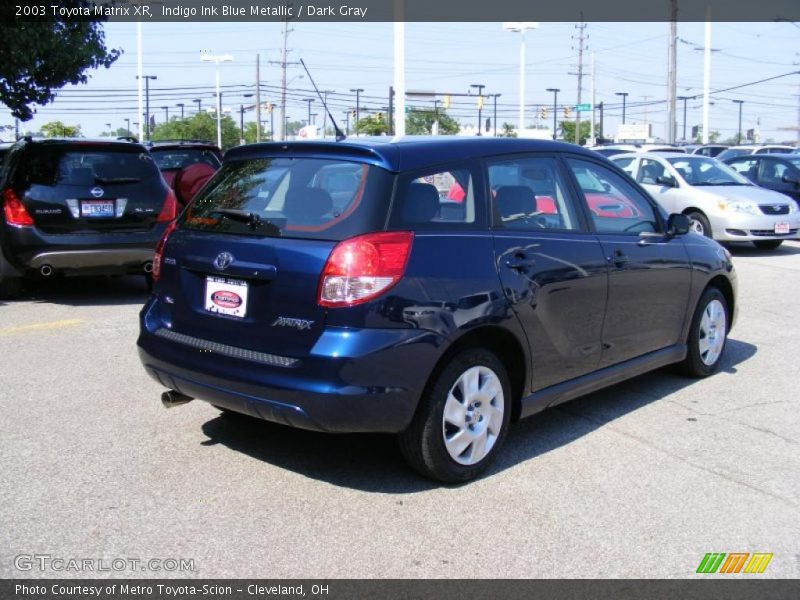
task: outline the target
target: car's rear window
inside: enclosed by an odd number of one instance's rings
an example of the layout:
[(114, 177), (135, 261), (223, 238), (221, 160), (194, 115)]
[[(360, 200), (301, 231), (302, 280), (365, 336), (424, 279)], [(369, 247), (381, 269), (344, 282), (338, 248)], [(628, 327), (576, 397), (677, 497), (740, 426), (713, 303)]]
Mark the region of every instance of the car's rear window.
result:
[(161, 175), (148, 152), (137, 148), (90, 146), (55, 146), (32, 148), (16, 170), (15, 179), (18, 183), (52, 186), (57, 185), (98, 185), (129, 184), (158, 179)]
[(204, 148), (178, 148), (160, 149), (156, 147), (151, 149), (151, 153), (159, 169), (164, 170), (178, 170), (190, 165), (197, 163), (205, 163), (215, 168), (219, 168), (221, 163), (217, 155), (213, 150)]
[(181, 223), (181, 228), (245, 235), (339, 240), (356, 235), (385, 228), (393, 179), (392, 174), (378, 167), (350, 161), (301, 157), (295, 158), (276, 157), (227, 162), (184, 214)]

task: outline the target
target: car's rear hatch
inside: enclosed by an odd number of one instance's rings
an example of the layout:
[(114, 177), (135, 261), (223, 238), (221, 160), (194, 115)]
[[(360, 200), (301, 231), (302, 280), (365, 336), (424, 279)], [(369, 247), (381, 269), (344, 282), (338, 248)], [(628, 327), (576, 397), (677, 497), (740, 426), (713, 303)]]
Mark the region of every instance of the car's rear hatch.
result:
[[(317, 304), (320, 276), (337, 241), (371, 231), (382, 230), (385, 226), (393, 175), (379, 167), (340, 158), (287, 157), (283, 155), (228, 162), (183, 214), (164, 248), (158, 292), (161, 297), (169, 296), (172, 303), (167, 306), (172, 331), (210, 342), (287, 357), (306, 357), (323, 330), (326, 311)], [(350, 186), (345, 186), (343, 180), (350, 176)]]
[(27, 155), (10, 176), (10, 186), (25, 207), (38, 229), (50, 234), (114, 231), (146, 231), (154, 226), (167, 197), (168, 189), (148, 152), (143, 147), (133, 144), (90, 142), (37, 143), (26, 150)]

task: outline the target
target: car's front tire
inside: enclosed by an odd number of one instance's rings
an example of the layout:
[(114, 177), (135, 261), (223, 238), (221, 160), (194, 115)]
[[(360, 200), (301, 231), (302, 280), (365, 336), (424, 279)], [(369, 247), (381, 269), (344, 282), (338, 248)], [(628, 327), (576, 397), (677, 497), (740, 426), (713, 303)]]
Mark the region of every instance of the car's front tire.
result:
[(483, 348), (472, 348), (453, 356), (430, 384), (411, 424), (399, 437), (401, 451), (409, 465), (424, 476), (447, 483), (460, 483), (476, 478), (488, 468), (495, 458), (507, 434), (512, 408), (512, 397), (508, 375), (503, 364), (495, 354)]
[(687, 357), (680, 365), (682, 371), (687, 375), (700, 378), (713, 374), (718, 368), (726, 345), (729, 320), (729, 309), (726, 299), (719, 289), (710, 286), (702, 295), (696, 307), (687, 341), (688, 345)]
[(705, 215), (698, 211), (692, 211), (686, 214), (690, 221), (690, 230), (705, 236), (705, 237), (712, 238), (713, 232), (710, 223)]
[(784, 240), (761, 240), (759, 241), (754, 241), (753, 243), (756, 248), (760, 250), (772, 250), (776, 249), (781, 246)]

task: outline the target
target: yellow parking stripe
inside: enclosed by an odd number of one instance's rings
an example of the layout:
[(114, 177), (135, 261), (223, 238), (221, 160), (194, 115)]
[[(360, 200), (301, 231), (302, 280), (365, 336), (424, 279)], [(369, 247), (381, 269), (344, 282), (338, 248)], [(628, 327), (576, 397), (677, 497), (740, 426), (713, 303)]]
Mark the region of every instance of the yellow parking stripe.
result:
[(57, 321), (31, 324), (5, 328), (0, 329), (0, 336), (6, 336), (29, 332), (42, 331), (46, 331), (64, 328), (80, 324), (84, 321), (81, 319), (66, 319)]

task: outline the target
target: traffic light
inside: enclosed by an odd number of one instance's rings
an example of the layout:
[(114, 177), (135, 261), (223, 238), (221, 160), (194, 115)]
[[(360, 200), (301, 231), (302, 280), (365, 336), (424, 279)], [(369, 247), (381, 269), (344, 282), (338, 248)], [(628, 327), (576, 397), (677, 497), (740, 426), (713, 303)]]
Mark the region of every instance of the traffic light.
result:
[(351, 112), (351, 116), (354, 118), (358, 117), (357, 116), (357, 112), (354, 108)]
[(443, 105), (445, 109), (449, 109), (451, 105), (451, 96), (449, 95), (445, 95), (443, 99)]
[(272, 113), (274, 108), (274, 104), (270, 102), (269, 101), (266, 105), (266, 109), (268, 114), (270, 114)]
[(484, 97), (482, 96), (478, 96), (477, 101), (477, 106), (480, 110), (481, 109), (484, 107)]
[(376, 115), (376, 117), (377, 121), (382, 122), (383, 120), (383, 113), (379, 112)]
[(563, 108), (563, 112), (564, 118), (569, 118), (571, 114), (571, 107), (569, 106), (564, 106)]
[(542, 119), (546, 119), (548, 116), (548, 111), (547, 107), (541, 107), (539, 111), (539, 117)]

